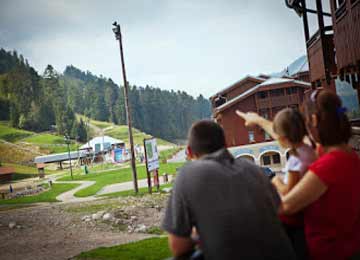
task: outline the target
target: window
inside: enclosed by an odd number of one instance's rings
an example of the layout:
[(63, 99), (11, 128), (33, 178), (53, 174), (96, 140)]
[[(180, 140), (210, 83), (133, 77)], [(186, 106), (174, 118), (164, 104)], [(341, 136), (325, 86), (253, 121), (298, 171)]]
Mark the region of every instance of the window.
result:
[(265, 130), (264, 132), (264, 136), (265, 140), (270, 140), (271, 138), (271, 137)]
[(266, 119), (269, 119), (269, 110), (267, 109), (261, 109), (259, 112), (260, 116), (261, 116)]
[(268, 95), (267, 92), (263, 91), (258, 93), (258, 97), (261, 99), (263, 99), (267, 98)]
[(269, 156), (263, 156), (263, 165), (270, 165), (271, 163), (271, 157)]
[(249, 131), (248, 134), (249, 141), (250, 143), (255, 142), (254, 131)]
[(280, 155), (277, 153), (272, 155), (273, 164), (280, 164), (281, 160), (280, 159)]
[(286, 91), (288, 95), (295, 94), (297, 93), (297, 88), (295, 87), (290, 87), (292, 88), (287, 88)]
[(283, 96), (284, 94), (284, 89), (275, 89), (270, 91), (271, 95), (272, 96)]

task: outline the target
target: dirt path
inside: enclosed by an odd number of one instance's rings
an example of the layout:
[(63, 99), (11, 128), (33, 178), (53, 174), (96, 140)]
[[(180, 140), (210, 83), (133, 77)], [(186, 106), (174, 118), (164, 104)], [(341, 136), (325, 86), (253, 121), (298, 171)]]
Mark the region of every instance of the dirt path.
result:
[[(77, 213), (70, 213), (65, 210), (64, 204), (51, 205), (5, 211), (0, 211), (0, 245), (1, 259), (5, 259), (9, 260), (16, 259), (32, 259), (36, 260), (55, 259), (68, 259), (84, 251), (87, 251), (102, 246), (110, 246), (129, 242), (145, 238), (150, 235), (135, 233), (130, 234), (115, 229), (109, 225), (104, 226), (92, 225), (81, 220), (81, 214)], [(11, 221), (21, 226), (11, 229), (8, 226)], [(78, 203), (79, 207), (82, 204)]]

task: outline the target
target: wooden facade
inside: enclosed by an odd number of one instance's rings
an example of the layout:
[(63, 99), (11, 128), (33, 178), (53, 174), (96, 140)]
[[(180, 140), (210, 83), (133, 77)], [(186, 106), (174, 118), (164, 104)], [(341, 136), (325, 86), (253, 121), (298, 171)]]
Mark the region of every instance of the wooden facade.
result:
[[(348, 82), (353, 88), (357, 90), (359, 103), (360, 101), (360, 0), (315, 0), (316, 4), (316, 10), (307, 9), (307, 0), (286, 0), (288, 7), (293, 9), (302, 16), (310, 71), (310, 78), (313, 88), (320, 87), (328, 88), (335, 91), (336, 87), (335, 79)], [(317, 15), (318, 29), (314, 35), (309, 35), (308, 15)], [(330, 13), (323, 12), (323, 1), (330, 3)], [(324, 16), (331, 17), (332, 25), (324, 26)]]
[[(265, 80), (265, 78), (254, 78), (249, 76), (211, 97), (213, 108), (213, 117), (224, 129), (226, 138), (227, 146), (232, 147), (242, 145), (272, 141), (272, 140), (263, 130), (258, 127), (249, 128), (244, 126), (244, 121), (236, 115), (235, 111), (238, 109), (245, 112), (253, 111), (266, 118), (272, 119), (278, 111), (284, 108), (289, 107), (297, 108), (302, 103), (304, 96), (304, 92), (310, 88), (310, 83), (288, 78), (272, 78)], [(215, 100), (220, 96), (229, 97), (224, 103), (216, 104)], [(256, 80), (261, 82), (256, 84)], [(237, 96), (232, 94), (237, 92)]]

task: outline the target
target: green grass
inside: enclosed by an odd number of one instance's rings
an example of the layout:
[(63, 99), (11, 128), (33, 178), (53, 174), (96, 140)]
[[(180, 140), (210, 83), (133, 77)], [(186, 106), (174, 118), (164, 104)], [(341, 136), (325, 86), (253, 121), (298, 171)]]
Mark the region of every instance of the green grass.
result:
[[(119, 170), (125, 167), (129, 167), (130, 165), (130, 163), (128, 162), (120, 164), (106, 163), (100, 163), (102, 162), (88, 166), (88, 169), (89, 173), (95, 173), (101, 171)], [(82, 168), (75, 168), (77, 169), (73, 169), (73, 174), (82, 174), (84, 173), (84, 169)]]
[[(135, 190), (129, 190), (118, 192), (111, 193), (100, 195), (99, 197), (115, 198), (118, 197), (137, 196), (143, 196), (147, 194), (149, 194), (148, 191), (148, 187), (142, 187), (144, 188), (139, 188), (139, 192), (137, 194), (133, 191)], [(165, 184), (160, 186), (160, 192), (162, 192), (162, 189), (170, 187), (172, 187), (172, 184), (168, 183), (170, 184)], [(156, 187), (152, 187), (152, 192), (156, 192), (157, 191)]]
[(33, 135), (33, 132), (17, 129), (10, 126), (9, 126), (7, 122), (1, 122), (0, 125), (0, 139), (2, 139), (9, 142), (15, 142), (26, 137)]
[(89, 120), (90, 124), (91, 124), (99, 128), (103, 129), (114, 125), (113, 123), (103, 121), (99, 121), (92, 119), (88, 120), (90, 119), (89, 118), (85, 116), (80, 114), (76, 114), (77, 119), (80, 120), (80, 117), (85, 123)]
[(60, 194), (75, 188), (80, 184), (76, 184), (70, 183), (68, 184), (53, 184), (52, 188), (49, 190), (36, 195), (31, 196), (27, 196), (13, 199), (0, 200), (0, 205), (19, 204), (26, 204), (44, 202), (57, 202), (56, 197)]
[[(81, 197), (85, 197), (89, 196), (94, 195), (99, 191), (105, 186), (110, 184), (126, 182), (132, 180), (132, 173), (131, 168), (126, 168), (107, 172), (98, 173), (94, 173), (85, 175), (75, 175), (73, 180), (92, 180), (97, 182), (95, 184), (87, 188), (78, 191), (74, 196)], [(176, 172), (176, 168), (182, 167), (183, 163), (171, 163), (167, 164), (160, 164), (159, 174), (161, 175), (164, 173), (172, 174)], [(146, 173), (145, 166), (138, 166), (137, 171), (138, 179), (146, 179)], [(62, 181), (71, 181), (70, 176), (66, 176), (59, 179)]]
[[(43, 152), (48, 153), (60, 153), (67, 152), (68, 150), (67, 146), (64, 141), (64, 138), (60, 136), (47, 133), (42, 133), (44, 134), (36, 134), (32, 136), (23, 139), (22, 141), (36, 145), (38, 145)], [(78, 145), (73, 141), (69, 144), (71, 152), (72, 151), (76, 151), (78, 147)]]
[(83, 252), (74, 259), (82, 260), (84, 259), (91, 260), (127, 260), (160, 260), (172, 256), (168, 246), (168, 242), (167, 237), (161, 237), (159, 238), (152, 238), (139, 241), (127, 244), (110, 247), (101, 247), (87, 252)]
[(64, 144), (64, 139), (63, 137), (47, 133), (43, 133), (45, 134), (36, 134), (34, 135), (23, 139), (22, 141), (30, 143), (39, 144)]
[[(115, 125), (110, 129), (105, 130), (105, 134), (110, 136), (114, 138), (122, 140), (128, 143), (128, 127), (125, 125)], [(139, 130), (135, 128), (133, 128), (133, 134), (134, 144), (138, 144), (142, 146), (143, 144), (143, 140), (146, 138), (151, 138), (152, 136), (148, 134), (144, 133)], [(167, 145), (172, 146), (175, 145), (167, 141), (157, 138), (157, 144), (160, 145)]]

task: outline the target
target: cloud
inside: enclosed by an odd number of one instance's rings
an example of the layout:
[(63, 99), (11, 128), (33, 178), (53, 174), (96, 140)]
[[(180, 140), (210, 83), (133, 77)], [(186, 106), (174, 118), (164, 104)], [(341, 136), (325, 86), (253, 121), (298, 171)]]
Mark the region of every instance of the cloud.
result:
[(35, 0), (30, 2), (23, 0), (4, 0), (2, 4), (0, 14), (0, 46), (10, 49), (18, 49), (41, 74), (47, 64), (51, 64), (59, 71), (63, 71), (66, 65), (72, 64), (84, 70), (110, 77), (117, 83), (122, 83), (118, 45), (111, 30), (111, 23), (116, 20), (121, 23), (124, 39), (124, 46), (128, 80), (135, 85), (151, 85), (165, 89), (184, 90), (193, 95), (202, 94), (207, 97), (246, 75), (280, 70), (293, 60), (306, 52), (301, 21), (292, 10), (287, 9), (282, 1), (254, 0), (240, 1), (234, 0), (212, 1), (168, 0), (146, 1), (135, 0), (109, 1), (55, 1)]

